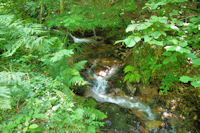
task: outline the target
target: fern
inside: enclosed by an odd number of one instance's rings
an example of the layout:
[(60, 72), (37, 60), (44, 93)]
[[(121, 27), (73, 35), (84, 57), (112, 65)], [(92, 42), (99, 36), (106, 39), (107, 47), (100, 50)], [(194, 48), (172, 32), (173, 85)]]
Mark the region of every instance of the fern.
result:
[(139, 83), (141, 79), (141, 75), (137, 72), (133, 66), (129, 65), (124, 68), (124, 73), (126, 74), (124, 78), (124, 82), (128, 81), (129, 82), (135, 82)]
[(63, 49), (65, 50), (61, 50), (55, 53), (54, 56), (49, 60), (53, 63), (59, 61), (63, 59), (63, 57), (71, 57), (72, 53), (73, 55), (73, 50), (69, 50)]
[(134, 67), (130, 65), (129, 65), (125, 67), (124, 70), (125, 73), (130, 72), (134, 72)]
[(78, 70), (79, 72), (82, 68), (83, 70), (84, 65), (88, 62), (85, 60), (79, 62), (75, 64), (74, 65), (74, 69)]
[(3, 55), (7, 57), (8, 56), (12, 56), (19, 48), (23, 48), (31, 50), (29, 51), (31, 52), (37, 50), (35, 51), (40, 51), (45, 52), (50, 44), (51, 44), (47, 38), (46, 40), (47, 37), (43, 35), (45, 33), (41, 25), (37, 24), (24, 24), (24, 22), (20, 20), (16, 20), (14, 16), (12, 15), (0, 15), (0, 32), (3, 33), (4, 37), (2, 41), (2, 39), (0, 40), (2, 44), (3, 47), (0, 48), (5, 51), (6, 51)]
[(7, 86), (16, 86), (16, 85), (21, 83), (23, 79), (27, 79), (27, 77), (25, 73), (17, 72), (0, 72), (0, 108), (3, 109), (7, 109), (11, 108), (10, 103), (10, 88), (12, 88)]
[(10, 92), (9, 88), (8, 88), (4, 86), (0, 86), (0, 109), (10, 109), (11, 108), (10, 103)]

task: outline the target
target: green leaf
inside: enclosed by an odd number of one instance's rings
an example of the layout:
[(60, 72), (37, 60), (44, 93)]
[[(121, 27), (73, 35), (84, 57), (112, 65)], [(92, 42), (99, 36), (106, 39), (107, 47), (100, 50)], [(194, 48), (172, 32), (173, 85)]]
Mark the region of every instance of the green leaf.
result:
[(137, 29), (138, 31), (146, 29), (152, 25), (152, 23), (148, 22), (141, 24), (137, 26)]
[(167, 46), (164, 48), (168, 51), (176, 51), (182, 53), (190, 53), (190, 49), (179, 47), (181, 46)]
[(186, 47), (188, 45), (187, 41), (183, 41), (185, 42), (180, 43), (181, 48), (182, 47)]
[(125, 75), (124, 80), (123, 82), (127, 81), (132, 82), (134, 82), (134, 77), (133, 73), (129, 73)]
[(165, 52), (161, 55), (167, 56), (171, 56), (172, 54), (172, 52), (169, 52), (167, 51)]
[(176, 26), (172, 24), (170, 27), (170, 28), (174, 30), (179, 31), (179, 28)]
[(138, 84), (140, 82), (140, 78), (141, 78), (140, 74), (136, 73), (135, 74), (135, 80)]
[(182, 21), (178, 21), (176, 24), (179, 26), (183, 26), (184, 22)]
[(180, 76), (180, 81), (184, 83), (188, 83), (188, 82), (193, 80), (194, 79), (188, 76), (182, 76), (181, 78)]
[(157, 31), (156, 31), (152, 33), (152, 36), (156, 39), (157, 39), (163, 34), (161, 32)]
[(134, 67), (130, 65), (129, 65), (125, 67), (124, 70), (125, 73), (130, 72), (134, 72)]
[(192, 61), (194, 65), (198, 65), (199, 67), (200, 63), (200, 58), (196, 59), (193, 59)]
[(198, 57), (192, 53), (188, 53), (186, 54), (188, 58), (195, 59)]
[(75, 69), (79, 71), (84, 68), (84, 66), (87, 62), (88, 61), (85, 60), (81, 61), (75, 64), (74, 67)]
[(37, 124), (33, 124), (29, 126), (30, 129), (34, 129), (38, 127), (38, 125)]
[(136, 24), (130, 24), (132, 25), (128, 25), (127, 29), (126, 27), (126, 32), (134, 31), (138, 25)]
[(192, 80), (191, 85), (195, 87), (195, 88), (200, 87), (200, 80), (196, 80), (198, 81), (193, 81)]
[(167, 17), (163, 17), (151, 16), (151, 22), (156, 23), (154, 22), (158, 22), (162, 23), (167, 24), (168, 17), (167, 19)]
[(53, 63), (59, 61), (63, 58), (66, 57), (71, 57), (71, 56), (73, 53), (74, 55), (73, 50), (69, 50), (66, 49), (62, 50), (61, 50), (53, 54), (55, 55), (49, 60)]
[(119, 43), (124, 42), (124, 40), (118, 40), (117, 42), (116, 40), (114, 44), (118, 44)]
[(175, 56), (176, 57), (172, 56), (167, 57), (164, 61), (163, 59), (163, 64), (167, 64), (171, 62), (176, 62), (177, 61), (177, 57)]
[(140, 37), (136, 36), (134, 39), (136, 43), (140, 41), (142, 39)]
[(163, 41), (151, 40), (153, 41), (149, 41), (148, 43), (154, 45), (154, 44), (159, 46), (163, 46), (163, 44), (164, 46)]
[(176, 49), (177, 52), (184, 53), (190, 53), (190, 50), (186, 48), (183, 48), (179, 46), (177, 46)]
[(144, 42), (148, 42), (152, 40), (152, 38), (150, 36), (146, 35), (144, 37)]
[(173, 39), (168, 41), (171, 43), (177, 45), (179, 43), (177, 39)]
[(125, 43), (127, 47), (131, 47), (135, 46), (136, 43), (135, 40), (131, 37), (130, 36), (124, 40)]
[(167, 46), (164, 48), (168, 51), (176, 51), (176, 46)]

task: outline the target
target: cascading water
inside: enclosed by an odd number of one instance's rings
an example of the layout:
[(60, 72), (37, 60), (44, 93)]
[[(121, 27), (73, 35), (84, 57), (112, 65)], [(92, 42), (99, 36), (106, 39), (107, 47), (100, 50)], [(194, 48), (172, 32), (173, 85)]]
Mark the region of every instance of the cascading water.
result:
[(88, 75), (94, 77), (93, 85), (91, 89), (89, 89), (90, 93), (87, 94), (87, 97), (92, 97), (96, 99), (97, 101), (102, 103), (105, 102), (113, 103), (118, 105), (122, 107), (129, 108), (134, 108), (141, 112), (143, 112), (147, 115), (147, 119), (150, 120), (154, 120), (155, 118), (155, 117), (149, 106), (144, 104), (140, 102), (135, 98), (126, 96), (109, 96), (109, 94), (107, 94), (106, 90), (108, 87), (108, 79), (110, 79), (118, 70), (118, 68), (114, 66), (112, 67), (111, 67), (105, 71), (100, 71), (98, 75), (94, 73), (92, 73), (93, 69), (96, 67), (97, 63), (95, 61), (92, 66), (88, 71)]

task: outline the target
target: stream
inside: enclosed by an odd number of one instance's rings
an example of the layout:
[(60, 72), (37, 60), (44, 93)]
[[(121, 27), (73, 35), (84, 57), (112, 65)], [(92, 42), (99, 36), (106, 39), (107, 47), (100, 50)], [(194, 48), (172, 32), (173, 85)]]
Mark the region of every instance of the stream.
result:
[(127, 86), (122, 80), (122, 69), (123, 69), (121, 65), (123, 61), (119, 59), (113, 54), (116, 47), (110, 44), (103, 44), (96, 44), (98, 45), (87, 47), (88, 43), (84, 48), (86, 52), (81, 57), (81, 59), (87, 59), (89, 63), (88, 64), (87, 69), (84, 73), (85, 80), (91, 84), (84, 90), (84, 97), (91, 98), (95, 99), (98, 103), (98, 109), (105, 113), (108, 117), (104, 120), (105, 124), (101, 129), (101, 133), (119, 133), (158, 133), (177, 133), (181, 132), (186, 133), (186, 128), (181, 126), (178, 116), (169, 112), (169, 110), (160, 106), (158, 101), (154, 100), (159, 94), (153, 94), (151, 87), (142, 86), (144, 87), (139, 88), (144, 91), (139, 96), (129, 95), (131, 92), (126, 93), (124, 90), (127, 90)]
[(138, 110), (138, 111), (146, 113), (147, 116), (145, 117), (149, 120), (154, 120), (155, 118), (155, 117), (152, 111), (149, 106), (144, 104), (140, 102), (135, 98), (126, 96), (112, 96), (106, 93), (106, 89), (108, 88), (108, 81), (113, 75), (117, 73), (118, 69), (117, 67), (113, 66), (109, 67), (111, 68), (104, 71), (100, 71), (99, 74), (100, 75), (93, 74), (91, 69), (97, 66), (97, 64), (95, 61), (90, 69), (89, 68), (88, 74), (89, 76), (93, 76), (94, 77), (94, 81), (93, 86), (90, 90), (89, 88), (90, 93), (88, 93), (87, 97), (92, 97), (98, 101), (98, 102), (103, 103), (107, 102), (109, 103), (113, 103), (125, 108), (133, 108)]

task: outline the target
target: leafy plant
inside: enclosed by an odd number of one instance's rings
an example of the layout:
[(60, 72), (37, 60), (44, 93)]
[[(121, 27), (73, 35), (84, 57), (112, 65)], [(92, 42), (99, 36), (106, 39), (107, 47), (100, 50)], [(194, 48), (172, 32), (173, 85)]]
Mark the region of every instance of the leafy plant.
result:
[(187, 76), (181, 76), (180, 79), (181, 82), (186, 83), (191, 82), (191, 85), (195, 87), (195, 88), (200, 87), (200, 77), (192, 77), (194, 78)]
[(161, 91), (160, 89), (159, 94), (162, 94), (160, 95), (167, 93), (170, 89), (170, 88), (174, 86), (174, 83), (177, 83), (178, 79), (177, 76), (175, 76), (169, 73), (166, 73), (166, 75), (164, 79), (163, 79), (161, 84), (163, 85), (160, 87)]
[(137, 71), (134, 70), (134, 67), (133, 67), (129, 65), (125, 67), (124, 70), (124, 71), (126, 74), (124, 78), (124, 83), (126, 81), (131, 82), (135, 82), (139, 83), (140, 81), (141, 76), (140, 75)]
[(14, 72), (0, 72), (0, 93), (1, 91), (0, 96), (0, 109), (11, 109), (10, 98), (10, 92), (13, 87), (17, 87), (18, 85), (22, 83), (22, 79), (25, 79), (23, 78), (28, 77), (24, 74), (26, 73)]
[[(139, 62), (142, 61), (143, 65), (140, 66), (139, 71), (141, 73), (146, 71), (146, 72), (150, 70), (149, 74), (152, 78), (155, 73), (161, 72), (167, 71), (168, 66), (171, 62), (174, 66), (174, 70), (170, 70), (173, 71), (178, 69), (187, 65), (187, 59), (190, 59), (191, 63), (195, 66), (199, 66), (199, 59), (197, 55), (194, 51), (199, 48), (198, 44), (200, 40), (197, 34), (199, 33), (198, 27), (197, 16), (189, 18), (190, 23), (184, 22), (181, 17), (177, 16), (181, 13), (171, 14), (165, 10), (172, 8), (168, 5), (176, 3), (176, 4), (180, 5), (187, 0), (179, 1), (164, 1), (166, 0), (156, 1), (152, 0), (147, 3), (144, 9), (149, 8), (158, 15), (153, 15), (148, 19), (143, 20), (145, 21), (130, 24), (126, 29), (126, 32), (131, 33), (126, 39), (117, 41), (116, 43), (120, 43), (124, 44), (129, 48), (133, 48), (133, 53), (139, 55), (143, 54)], [(144, 56), (150, 56), (151, 59), (156, 59), (151, 61), (152, 65), (148, 65), (148, 59)], [(153, 51), (148, 54), (144, 55), (145, 48), (150, 48), (149, 51)], [(144, 69), (143, 70), (141, 66), (149, 66)], [(135, 68), (139, 65), (134, 65), (134, 70)], [(191, 38), (195, 38), (193, 42)], [(178, 62), (178, 58), (182, 60)], [(134, 78), (129, 75), (132, 80)], [(140, 53), (141, 49), (144, 51)], [(149, 47), (145, 45), (150, 45)]]
[(66, 128), (70, 132), (88, 132), (92, 133), (97, 132), (100, 126), (103, 126), (104, 122), (100, 122), (107, 116), (105, 114), (95, 109), (95, 107), (83, 106), (80, 102), (75, 100), (76, 96), (71, 91), (77, 83), (83, 84), (84, 80), (80, 75), (80, 72), (87, 61), (74, 62), (72, 56), (74, 54), (73, 49), (63, 49), (63, 44), (61, 40), (54, 37), (50, 37), (48, 33), (44, 31), (40, 24), (38, 27), (31, 23), (27, 24), (24, 22), (17, 22), (17, 19), (11, 15), (7, 17), (4, 15), (0, 17), (0, 24), (3, 37), (0, 51), (2, 55), (0, 58), (2, 72), (0, 72), (0, 132), (66, 132)]

